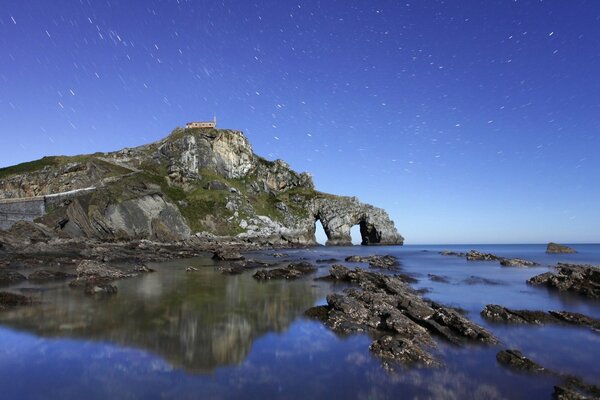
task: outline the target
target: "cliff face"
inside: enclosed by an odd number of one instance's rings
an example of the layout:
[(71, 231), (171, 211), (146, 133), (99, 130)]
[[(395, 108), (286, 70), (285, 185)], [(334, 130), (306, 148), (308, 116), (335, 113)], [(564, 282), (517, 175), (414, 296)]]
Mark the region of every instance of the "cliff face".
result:
[(282, 160), (268, 161), (254, 154), (247, 138), (240, 131), (209, 129), (176, 130), (164, 139), (148, 145), (107, 153), (70, 157), (50, 157), (0, 170), (0, 215), (2, 198), (12, 199), (44, 195), (92, 187), (97, 188), (46, 206), (46, 214), (37, 221), (55, 230), (58, 234), (73, 237), (86, 237), (106, 240), (136, 238), (145, 238), (162, 241), (181, 240), (197, 233), (236, 237), (240, 239), (268, 244), (314, 244), (315, 221), (321, 221), (331, 245), (350, 245), (350, 227), (359, 224), (364, 244), (402, 244), (403, 239), (384, 210), (360, 202), (355, 198), (336, 196), (315, 191), (310, 174), (295, 172)]

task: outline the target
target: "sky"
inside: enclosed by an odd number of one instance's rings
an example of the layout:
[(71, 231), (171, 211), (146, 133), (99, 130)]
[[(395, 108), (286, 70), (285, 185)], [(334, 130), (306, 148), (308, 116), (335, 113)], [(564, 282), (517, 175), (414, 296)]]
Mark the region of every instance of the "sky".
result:
[(491, 243), (600, 242), (600, 184), (600, 2), (593, 0), (412, 1), (374, 0), (252, 1), (118, 0), (3, 0), (0, 9), (0, 167), (57, 154), (68, 155), (115, 150), (159, 140), (187, 121), (209, 119), (216, 114), (219, 127), (242, 130), (249, 138), (256, 153), (271, 159), (282, 158), (298, 171), (311, 172), (318, 190), (352, 196), (387, 210), (407, 244), (442, 243)]

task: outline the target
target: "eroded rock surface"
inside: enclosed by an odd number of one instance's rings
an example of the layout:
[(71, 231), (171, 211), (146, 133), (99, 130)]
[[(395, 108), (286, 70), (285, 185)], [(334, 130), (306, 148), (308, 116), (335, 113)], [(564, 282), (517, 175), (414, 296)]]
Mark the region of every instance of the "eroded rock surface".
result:
[(543, 285), (563, 291), (573, 292), (591, 298), (600, 298), (600, 267), (596, 266), (559, 263), (555, 268), (553, 272), (547, 272), (530, 278), (527, 283), (533, 285)]
[(511, 259), (502, 259), (500, 262), (501, 265), (507, 267), (527, 267), (538, 266), (539, 264), (535, 262), (522, 259), (518, 258), (513, 258)]
[(546, 372), (546, 369), (523, 355), (519, 350), (510, 349), (508, 350), (503, 350), (497, 353), (496, 360), (502, 365), (513, 370), (518, 371), (522, 371), (539, 373)]
[(327, 296), (327, 305), (317, 307), (307, 311), (307, 315), (313, 315), (324, 321), (326, 325), (338, 333), (347, 334), (358, 332), (368, 332), (377, 337), (370, 347), (372, 352), (380, 357), (386, 362), (391, 361), (406, 365), (415, 365), (436, 366), (441, 364), (433, 352), (435, 345), (434, 337), (439, 336), (454, 344), (470, 343), (496, 343), (496, 339), (483, 328), (473, 323), (461, 315), (455, 310), (424, 299), (399, 276), (391, 276), (365, 270), (360, 268), (350, 269), (340, 265), (334, 265), (330, 271), (330, 279), (358, 284), (359, 288), (351, 288), (341, 293), (335, 293)]
[(483, 253), (476, 250), (470, 250), (466, 255), (467, 260), (470, 261), (500, 261), (504, 259), (502, 258), (490, 253)]
[(566, 311), (551, 311), (547, 312), (532, 310), (516, 310), (510, 309), (497, 305), (488, 305), (482, 310), (481, 315), (485, 318), (492, 321), (525, 324), (530, 324), (541, 325), (549, 323), (554, 324), (566, 324), (580, 326), (589, 327), (595, 330), (600, 330), (600, 320), (578, 313)]
[(258, 280), (283, 279), (296, 279), (305, 275), (310, 274), (316, 272), (317, 268), (313, 265), (309, 263), (305, 262), (300, 262), (296, 263), (292, 263), (285, 267), (281, 268), (259, 270), (252, 276)]
[(397, 270), (400, 264), (395, 256), (387, 255), (377, 255), (361, 256), (356, 255), (344, 258), (346, 262), (357, 262), (368, 263), (370, 268), (384, 269), (393, 270)]

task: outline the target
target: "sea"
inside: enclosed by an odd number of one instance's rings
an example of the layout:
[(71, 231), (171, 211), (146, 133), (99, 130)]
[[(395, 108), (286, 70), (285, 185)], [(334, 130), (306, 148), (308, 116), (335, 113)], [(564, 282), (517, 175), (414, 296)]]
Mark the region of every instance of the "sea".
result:
[[(319, 266), (317, 274), (296, 280), (255, 281), (250, 270), (240, 275), (223, 275), (217, 267), (227, 264), (212, 260), (209, 254), (194, 258), (151, 264), (156, 272), (116, 282), (118, 293), (112, 296), (87, 296), (62, 281), (40, 285), (24, 283), (0, 290), (14, 290), (33, 296), (39, 304), (0, 312), (0, 399), (454, 399), (549, 399), (559, 380), (556, 376), (523, 374), (507, 370), (495, 361), (498, 350), (515, 349), (548, 369), (581, 377), (585, 382), (600, 386), (600, 333), (587, 328), (551, 325), (542, 326), (494, 324), (481, 318), (480, 312), (488, 303), (516, 309), (573, 311), (600, 319), (600, 301), (527, 284), (527, 278), (549, 271), (557, 262), (600, 265), (600, 244), (571, 244), (577, 254), (545, 254), (545, 244), (524, 245), (435, 245), (320, 247), (304, 249), (251, 252), (245, 257), (284, 265), (299, 258)], [(313, 306), (326, 303), (326, 295), (346, 288), (314, 277), (326, 275), (332, 263), (368, 268), (366, 264), (345, 263), (347, 255), (391, 254), (399, 259), (401, 272), (415, 277), (414, 288), (423, 290), (425, 298), (464, 310), (467, 317), (492, 332), (501, 342), (497, 345), (456, 346), (439, 339), (434, 354), (445, 364), (442, 368), (399, 368), (391, 372), (368, 349), (373, 339), (367, 334), (339, 336), (319, 322), (305, 318), (304, 311)], [(440, 255), (440, 251), (466, 252), (472, 249), (511, 258), (516, 257), (539, 262), (539, 266), (526, 268), (502, 267), (498, 262), (468, 261), (463, 257)], [(443, 277), (445, 282), (432, 281), (432, 275)], [(339, 260), (316, 264), (323, 259)], [(189, 267), (198, 269), (194, 272), (185, 271)]]

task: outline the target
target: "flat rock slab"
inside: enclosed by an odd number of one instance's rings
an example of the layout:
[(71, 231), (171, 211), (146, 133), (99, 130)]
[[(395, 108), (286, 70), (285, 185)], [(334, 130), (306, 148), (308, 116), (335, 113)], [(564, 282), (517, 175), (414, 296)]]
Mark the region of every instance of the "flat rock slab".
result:
[(305, 262), (300, 262), (298, 263), (293, 263), (283, 268), (267, 269), (259, 270), (252, 276), (258, 280), (283, 279), (296, 279), (309, 274), (316, 272), (317, 268), (313, 265), (309, 263)]
[(541, 325), (546, 324), (563, 324), (587, 327), (600, 332), (600, 320), (592, 318), (583, 314), (566, 311), (549, 311), (549, 312), (530, 310), (516, 310), (510, 309), (497, 305), (486, 305), (481, 314), (484, 318), (491, 321), (512, 323)]
[(386, 269), (391, 270), (397, 270), (400, 264), (395, 256), (387, 255), (377, 255), (361, 256), (356, 255), (344, 258), (346, 262), (355, 262), (368, 263), (370, 268)]
[(453, 309), (424, 299), (400, 277), (373, 272), (360, 268), (350, 269), (340, 265), (334, 265), (330, 270), (330, 280), (354, 283), (359, 286), (347, 289), (342, 293), (335, 293), (327, 296), (327, 305), (310, 308), (305, 314), (320, 320), (337, 333), (346, 334), (361, 332), (367, 332), (378, 338), (369, 346), (372, 352), (383, 360), (384, 365), (400, 364), (406, 366), (419, 365), (432, 367), (442, 365), (432, 351), (435, 347), (434, 337), (439, 337), (458, 345), (466, 343), (496, 343), (494, 336), (483, 328), (473, 323)]
[(554, 272), (547, 272), (530, 278), (527, 283), (533, 285), (542, 285), (562, 291), (573, 292), (591, 298), (600, 298), (600, 267), (596, 266), (560, 263), (555, 267)]

